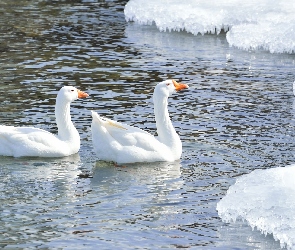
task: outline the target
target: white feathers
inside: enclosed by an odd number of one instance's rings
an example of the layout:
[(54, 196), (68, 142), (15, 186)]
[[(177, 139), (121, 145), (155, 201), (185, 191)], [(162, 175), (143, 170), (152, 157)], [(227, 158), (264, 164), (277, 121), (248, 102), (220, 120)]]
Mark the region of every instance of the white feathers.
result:
[(88, 96), (87, 94), (72, 87), (65, 86), (59, 91), (56, 100), (56, 106), (55, 108), (56, 120), (58, 128), (58, 136), (41, 129), (32, 127), (24, 127), (4, 126), (0, 125), (0, 155), (17, 157), (26, 156), (49, 157), (61, 157), (70, 155), (78, 152), (80, 148), (80, 137), (78, 132), (71, 121), (70, 110), (70, 103), (78, 98), (84, 98)]
[(170, 120), (167, 107), (168, 104), (167, 99), (173, 93), (177, 91), (188, 87), (187, 85), (178, 83), (173, 80), (168, 80), (158, 84), (155, 89), (154, 94), (155, 116), (159, 139), (150, 134), (138, 128), (119, 123), (108, 119), (102, 118), (96, 113), (92, 111), (92, 116), (93, 118), (91, 127), (92, 131), (92, 137), (94, 149), (97, 155), (102, 160), (113, 161), (120, 163), (143, 162), (168, 161), (174, 161), (179, 159), (181, 155), (182, 149), (181, 141), (174, 128)]

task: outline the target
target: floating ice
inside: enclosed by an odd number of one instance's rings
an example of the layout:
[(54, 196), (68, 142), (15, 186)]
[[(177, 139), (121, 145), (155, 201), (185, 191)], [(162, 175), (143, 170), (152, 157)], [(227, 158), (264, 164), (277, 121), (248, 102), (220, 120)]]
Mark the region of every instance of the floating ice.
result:
[(265, 234), (273, 234), (274, 240), (279, 240), (282, 247), (286, 246), (289, 249), (295, 249), (295, 169), (295, 165), (286, 167), (282, 168), (282, 167), (264, 170), (256, 170), (251, 173), (238, 178), (235, 184), (229, 188), (226, 195), (217, 205), (218, 215), (226, 222), (232, 222), (239, 218), (246, 220), (251, 227), (260, 230)]
[(227, 31), (227, 40), (231, 46), (235, 46), (239, 48), (247, 50), (252, 49), (263, 49), (268, 50), (272, 53), (295, 53), (295, 0), (280, 0), (276, 1), (262, 0), (221, 0), (217, 1), (197, 0), (185, 0), (181, 1), (177, 0), (148, 0), (130, 0), (126, 5), (124, 10), (126, 20), (149, 25), (154, 24), (158, 27), (160, 31), (180, 31), (184, 30), (195, 35), (199, 34), (212, 33), (220, 34), (221, 30)]

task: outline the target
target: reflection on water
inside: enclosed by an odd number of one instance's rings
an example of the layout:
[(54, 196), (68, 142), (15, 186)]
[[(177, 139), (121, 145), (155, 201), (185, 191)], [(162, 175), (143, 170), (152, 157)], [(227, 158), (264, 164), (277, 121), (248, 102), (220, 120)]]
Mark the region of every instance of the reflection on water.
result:
[[(1, 157), (0, 162), (1, 183), (0, 187), (1, 219), (1, 235), (0, 237), (1, 247), (10, 246), (11, 248), (22, 247), (30, 247), (39, 245), (38, 242), (46, 241), (50, 237), (60, 232), (58, 226), (60, 222), (58, 222), (61, 215), (59, 211), (61, 206), (68, 204), (76, 200), (77, 194), (81, 193), (78, 178), (79, 174), (80, 156), (78, 154), (60, 159), (39, 159), (29, 158), (13, 159), (9, 157)], [(62, 220), (67, 220), (67, 217)]]
[[(294, 55), (277, 55), (264, 52), (247, 52), (228, 47), (224, 34), (217, 36), (209, 35), (196, 37), (182, 32), (159, 32), (154, 26), (141, 26), (125, 22), (123, 11), (125, 1), (11, 1), (1, 0), (0, 5), (3, 10), (0, 19), (0, 66), (1, 78), (0, 101), (0, 123), (7, 125), (33, 125), (56, 133), (54, 105), (57, 92), (62, 85), (74, 85), (90, 94), (90, 98), (75, 101), (71, 107), (72, 118), (81, 136), (81, 149), (78, 155), (62, 159), (0, 158), (0, 246), (14, 248), (38, 247), (78, 249), (121, 249), (174, 247), (233, 248), (252, 249), (256, 247), (267, 249), (272, 245), (277, 246), (271, 237), (263, 238), (256, 230), (250, 234), (249, 227), (225, 225), (217, 215), (216, 204), (223, 196), (235, 177), (258, 168), (266, 168), (294, 163), (294, 98), (292, 94), (292, 83), (294, 79)], [(178, 79), (190, 85), (190, 90), (178, 94), (169, 100), (169, 110), (173, 123), (183, 142), (183, 154), (181, 162), (172, 163), (134, 164), (118, 167), (111, 163), (99, 162), (92, 149), (90, 128), (91, 118), (90, 109), (108, 117), (138, 127), (156, 134), (151, 93), (157, 82), (167, 78)], [(258, 240), (258, 244), (252, 244), (253, 237)], [(238, 241), (232, 241), (238, 235)]]
[(223, 241), (216, 244), (217, 248), (219, 247), (223, 249), (241, 249), (241, 242), (245, 242), (245, 237), (247, 240), (247, 245), (242, 248), (255, 249), (263, 249), (274, 250), (281, 249), (279, 241), (274, 241), (273, 236), (269, 234), (265, 235), (256, 229), (253, 229), (244, 222), (238, 219), (234, 224), (229, 227), (224, 226), (218, 227), (218, 232), (219, 238), (223, 240)]

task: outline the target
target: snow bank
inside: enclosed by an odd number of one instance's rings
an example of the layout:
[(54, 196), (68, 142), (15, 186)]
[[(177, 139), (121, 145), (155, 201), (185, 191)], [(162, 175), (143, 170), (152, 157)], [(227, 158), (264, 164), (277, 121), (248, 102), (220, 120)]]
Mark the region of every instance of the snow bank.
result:
[(275, 239), (280, 241), (282, 247), (285, 246), (289, 249), (295, 249), (295, 165), (294, 165), (283, 168), (276, 168), (264, 170), (256, 170), (251, 173), (238, 178), (235, 184), (229, 188), (226, 195), (217, 205), (218, 215), (226, 222), (233, 222), (240, 218), (247, 221), (247, 222), (252, 228), (256, 228), (266, 234), (272, 234)]
[(221, 0), (217, 1), (197, 0), (185, 0), (181, 1), (177, 0), (148, 0), (130, 0), (125, 7), (125, 17), (127, 21), (133, 21), (141, 24), (148, 25), (155, 24), (160, 31), (180, 31), (184, 30), (195, 35), (208, 33), (219, 34), (222, 30), (227, 31), (227, 40), (230, 46), (235, 46), (239, 48), (247, 50), (252, 49), (263, 49), (268, 50), (272, 53), (295, 53), (295, 0), (280, 0), (276, 1), (262, 0)]

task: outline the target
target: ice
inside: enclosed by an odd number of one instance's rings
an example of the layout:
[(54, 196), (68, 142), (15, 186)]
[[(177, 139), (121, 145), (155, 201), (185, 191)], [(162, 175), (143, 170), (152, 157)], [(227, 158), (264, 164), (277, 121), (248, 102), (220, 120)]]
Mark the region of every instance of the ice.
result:
[(237, 179), (235, 184), (229, 188), (226, 195), (217, 205), (217, 212), (224, 222), (234, 222), (238, 219), (245, 220), (253, 229), (256, 228), (265, 234), (272, 234), (275, 240), (279, 240), (282, 247), (286, 247), (289, 249), (295, 249), (295, 165), (290, 165), (292, 166), (273, 168), (265, 170), (256, 170)]
[(230, 46), (234, 46), (245, 50), (260, 49), (264, 49), (274, 53), (295, 53), (295, 0), (280, 0), (276, 1), (262, 0), (221, 0), (217, 1), (197, 0), (185, 0), (181, 1), (177, 0), (148, 0), (130, 0), (126, 5), (124, 10), (126, 20), (136, 22), (140, 24), (148, 25), (155, 24), (160, 31), (180, 31), (184, 30), (195, 35), (208, 33), (219, 34), (222, 30), (228, 31), (226, 37)]

